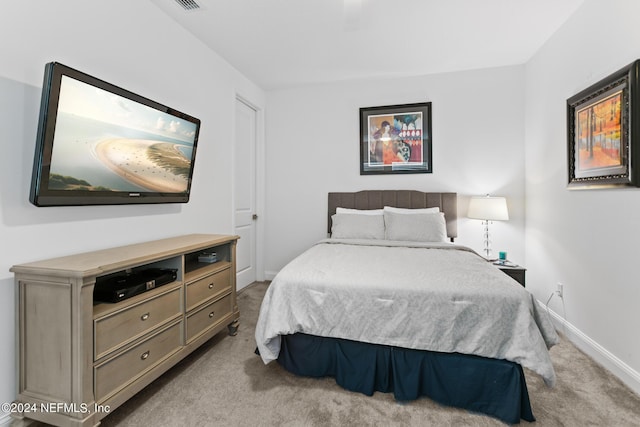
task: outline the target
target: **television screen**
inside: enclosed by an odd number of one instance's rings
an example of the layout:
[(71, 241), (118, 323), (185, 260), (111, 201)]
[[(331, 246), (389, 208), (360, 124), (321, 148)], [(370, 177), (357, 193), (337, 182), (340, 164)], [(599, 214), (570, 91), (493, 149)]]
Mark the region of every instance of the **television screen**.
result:
[(92, 205), (142, 203), (187, 203), (189, 197), (200, 124), (200, 120), (61, 64), (53, 62), (46, 65), (30, 196), (30, 201), (37, 206)]

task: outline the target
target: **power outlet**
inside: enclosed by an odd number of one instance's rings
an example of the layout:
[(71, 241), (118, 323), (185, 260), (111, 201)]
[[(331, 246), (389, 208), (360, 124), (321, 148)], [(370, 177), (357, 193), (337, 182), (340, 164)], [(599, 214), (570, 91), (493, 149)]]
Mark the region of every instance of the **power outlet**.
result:
[(564, 285), (560, 282), (558, 282), (557, 285), (556, 294), (561, 298), (563, 298), (563, 287)]

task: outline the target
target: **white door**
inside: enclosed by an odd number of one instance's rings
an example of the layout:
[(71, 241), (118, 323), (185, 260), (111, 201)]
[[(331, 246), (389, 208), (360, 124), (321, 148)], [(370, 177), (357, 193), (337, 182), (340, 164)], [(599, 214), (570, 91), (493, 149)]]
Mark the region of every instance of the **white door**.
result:
[(234, 196), (235, 234), (240, 236), (237, 246), (237, 280), (236, 285), (238, 290), (250, 284), (256, 280), (256, 223), (257, 219), (256, 208), (256, 133), (257, 111), (241, 100), (236, 98), (235, 131), (235, 150), (234, 157), (235, 165)]

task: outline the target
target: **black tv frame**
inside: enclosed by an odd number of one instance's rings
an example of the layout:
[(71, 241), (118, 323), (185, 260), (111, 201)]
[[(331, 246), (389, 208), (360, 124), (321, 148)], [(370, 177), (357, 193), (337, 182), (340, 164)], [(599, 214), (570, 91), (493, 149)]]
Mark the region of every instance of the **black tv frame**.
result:
[[(201, 121), (194, 117), (72, 68), (57, 62), (46, 63), (44, 76), (39, 119), (29, 199), (31, 203), (38, 207), (53, 206), (119, 205), (134, 204), (188, 203), (189, 200)], [(186, 190), (182, 192), (69, 190), (53, 190), (48, 188), (52, 155), (62, 76), (66, 76), (170, 115), (177, 119), (189, 121), (196, 126)]]

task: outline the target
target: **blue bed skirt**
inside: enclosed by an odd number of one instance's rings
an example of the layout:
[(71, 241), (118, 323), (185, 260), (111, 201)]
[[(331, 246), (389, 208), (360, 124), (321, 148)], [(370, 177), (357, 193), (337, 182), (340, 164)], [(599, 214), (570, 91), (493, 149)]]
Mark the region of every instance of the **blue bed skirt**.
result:
[(396, 400), (401, 401), (415, 400), (424, 395), (438, 403), (492, 416), (509, 424), (518, 424), (520, 420), (535, 421), (531, 408), (523, 370), (519, 364), (507, 361), (454, 353), (442, 353), (409, 349), (315, 336), (298, 333), (293, 335), (282, 336), (282, 343), (278, 361), (285, 369), (297, 375), (312, 377), (334, 377), (337, 384), (348, 390), (370, 395), (376, 392), (393, 392)]

